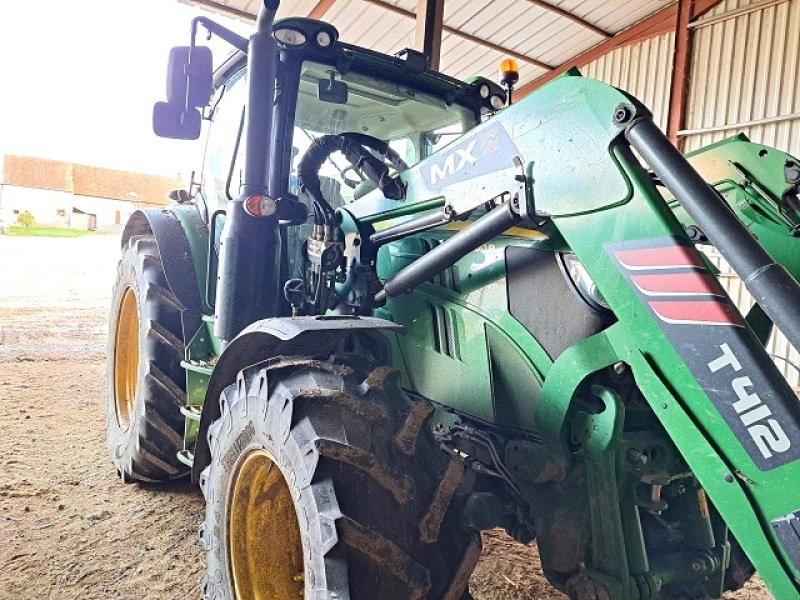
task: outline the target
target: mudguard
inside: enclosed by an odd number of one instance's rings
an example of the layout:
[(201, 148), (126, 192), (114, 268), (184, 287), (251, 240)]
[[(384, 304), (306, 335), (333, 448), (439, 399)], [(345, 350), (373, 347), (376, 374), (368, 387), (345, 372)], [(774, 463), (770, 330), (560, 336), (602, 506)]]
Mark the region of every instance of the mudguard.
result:
[(275, 318), (258, 321), (245, 328), (225, 349), (216, 364), (207, 388), (200, 421), (200, 427), (194, 454), (192, 481), (197, 482), (203, 469), (210, 463), (210, 454), (207, 437), (208, 428), (220, 415), (219, 397), (224, 389), (236, 380), (236, 376), (243, 368), (276, 356), (327, 357), (345, 338), (355, 335), (372, 342), (387, 356), (383, 362), (388, 364), (388, 344), (381, 331), (402, 333), (405, 328), (393, 322), (373, 317), (343, 316), (315, 316), (311, 317)]
[(200, 325), (202, 315), (212, 312), (206, 304), (201, 290), (205, 289), (208, 228), (196, 207), (192, 205), (184, 206), (177, 205), (158, 209), (150, 209), (138, 210), (132, 214), (124, 229), (121, 242), (123, 247), (133, 235), (153, 234), (155, 239), (167, 282), (171, 290), (185, 307), (184, 318), (184, 342), (188, 344)]

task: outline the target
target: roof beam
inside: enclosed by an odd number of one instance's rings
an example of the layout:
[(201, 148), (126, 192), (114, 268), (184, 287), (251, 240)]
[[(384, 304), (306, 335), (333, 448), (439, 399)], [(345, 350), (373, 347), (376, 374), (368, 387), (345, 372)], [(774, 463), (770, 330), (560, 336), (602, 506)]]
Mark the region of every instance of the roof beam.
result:
[[(473, 35), (449, 26), (443, 25), (442, 30), (471, 42), (529, 63), (542, 69), (550, 71), (554, 69), (555, 67), (532, 57), (502, 46), (493, 43)], [(416, 19), (416, 15), (412, 12), (399, 7), (382, 0), (364, 0), (366, 3), (371, 4), (411, 19)]]
[[(675, 2), (606, 40), (598, 44), (566, 62), (541, 77), (518, 88), (517, 95), (520, 99), (560, 75), (572, 67), (584, 65), (618, 48), (675, 30), (678, 11), (678, 6)], [(694, 0), (692, 8), (692, 18), (699, 18), (723, 0)]]
[(317, 20), (321, 20), (334, 4), (335, 0), (319, 0), (309, 13), (308, 18)]
[(722, 0), (693, 0), (691, 10), (691, 19), (696, 20), (722, 2)]
[(444, 0), (418, 0), (417, 5), (416, 18), (415, 45), (416, 49), (422, 51), (426, 58), (430, 69), (439, 70), (441, 50), (443, 19)]
[(677, 9), (675, 38), (673, 52), (673, 68), (671, 74), (669, 104), (666, 132), (671, 142), (677, 146), (679, 142), (678, 132), (684, 128), (691, 66), (691, 50), (693, 34), (689, 27), (692, 18), (693, 8), (691, 0), (678, 0)]
[[(203, 7), (216, 12), (245, 21), (254, 22), (257, 17), (253, 14), (239, 9), (233, 8), (215, 0), (180, 0), (188, 4), (192, 4)], [(308, 18), (321, 20), (334, 4), (335, 0), (319, 0), (309, 13)]]
[(568, 11), (543, 0), (527, 0), (528, 3), (558, 15), (575, 23), (589, 30), (598, 35), (607, 39), (613, 37), (612, 33), (608, 32)]
[(690, 28), (697, 29), (695, 28), (705, 27), (751, 13), (759, 11), (772, 6), (786, 2), (788, 0), (763, 0), (763, 1), (740, 7), (741, 8), (726, 11), (714, 17), (711, 17), (701, 22), (694, 22), (690, 23)]
[(180, 0), (187, 4), (191, 4), (203, 7), (227, 16), (250, 22), (255, 22), (255, 15), (248, 12), (231, 7), (214, 0)]

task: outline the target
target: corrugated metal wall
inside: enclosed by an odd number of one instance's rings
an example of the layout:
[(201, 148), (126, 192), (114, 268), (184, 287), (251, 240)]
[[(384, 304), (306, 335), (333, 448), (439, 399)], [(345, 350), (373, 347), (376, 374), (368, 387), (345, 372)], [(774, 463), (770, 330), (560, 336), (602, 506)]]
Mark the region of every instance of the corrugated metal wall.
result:
[[(682, 134), (687, 152), (742, 132), (752, 140), (800, 155), (800, 80), (798, 74), (800, 43), (800, 0), (726, 0), (700, 20), (695, 26), (690, 84), (685, 129)], [(779, 368), (794, 387), (800, 390), (800, 355), (788, 343), (782, 334), (776, 333), (771, 339), (768, 348)], [(722, 280), (733, 299), (743, 312), (749, 310), (753, 302), (740, 280), (721, 256), (715, 254), (713, 258), (722, 271)]]
[(694, 38), (692, 68), (685, 129), (682, 133), (686, 150), (692, 150), (741, 132), (747, 134), (752, 140), (774, 146), (794, 154), (800, 154), (800, 80), (798, 76), (798, 54), (800, 50), (800, 0), (727, 0), (697, 23)]
[(670, 78), (673, 62), (674, 33), (669, 33), (617, 49), (581, 67), (581, 72), (586, 76), (603, 81), (620, 88), (632, 94), (650, 108), (654, 115), (655, 121), (662, 129), (666, 127), (669, 106)]

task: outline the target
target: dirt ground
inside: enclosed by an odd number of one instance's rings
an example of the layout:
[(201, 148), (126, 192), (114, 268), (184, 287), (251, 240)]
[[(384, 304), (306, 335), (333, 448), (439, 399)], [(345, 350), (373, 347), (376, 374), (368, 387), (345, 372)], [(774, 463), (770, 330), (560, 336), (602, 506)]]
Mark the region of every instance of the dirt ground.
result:
[[(203, 512), (202, 495), (188, 482), (160, 486), (123, 484), (117, 479), (106, 455), (103, 398), (106, 325), (110, 293), (119, 250), (116, 236), (95, 236), (66, 239), (28, 238), (0, 236), (0, 600), (121, 599), (200, 599), (204, 559), (195, 533)], [(470, 585), (477, 600), (553, 600), (565, 597), (550, 590), (541, 573), (535, 547), (522, 547), (501, 533), (491, 532), (484, 538), (484, 554)], [(772, 597), (757, 580), (728, 600), (766, 600)]]

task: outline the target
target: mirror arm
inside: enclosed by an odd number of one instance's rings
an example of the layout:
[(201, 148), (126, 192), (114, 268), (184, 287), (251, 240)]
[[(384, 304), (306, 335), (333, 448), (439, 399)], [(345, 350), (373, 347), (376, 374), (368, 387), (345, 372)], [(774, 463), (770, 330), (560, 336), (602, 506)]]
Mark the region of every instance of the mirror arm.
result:
[(202, 25), (210, 34), (216, 35), (241, 52), (247, 53), (248, 45), (248, 41), (245, 37), (241, 36), (208, 18), (204, 17), (195, 17), (192, 21), (192, 26), (191, 47), (194, 47), (197, 30), (198, 25)]
[(192, 71), (192, 58), (196, 45), (196, 39), (199, 25), (202, 25), (209, 33), (209, 35), (216, 35), (240, 51), (247, 53), (248, 45), (248, 40), (223, 26), (205, 17), (194, 17), (191, 22), (191, 32), (188, 61), (185, 67), (186, 92), (184, 104), (184, 110), (181, 116), (181, 124), (186, 128), (186, 119), (193, 108), (190, 104), (190, 78)]

